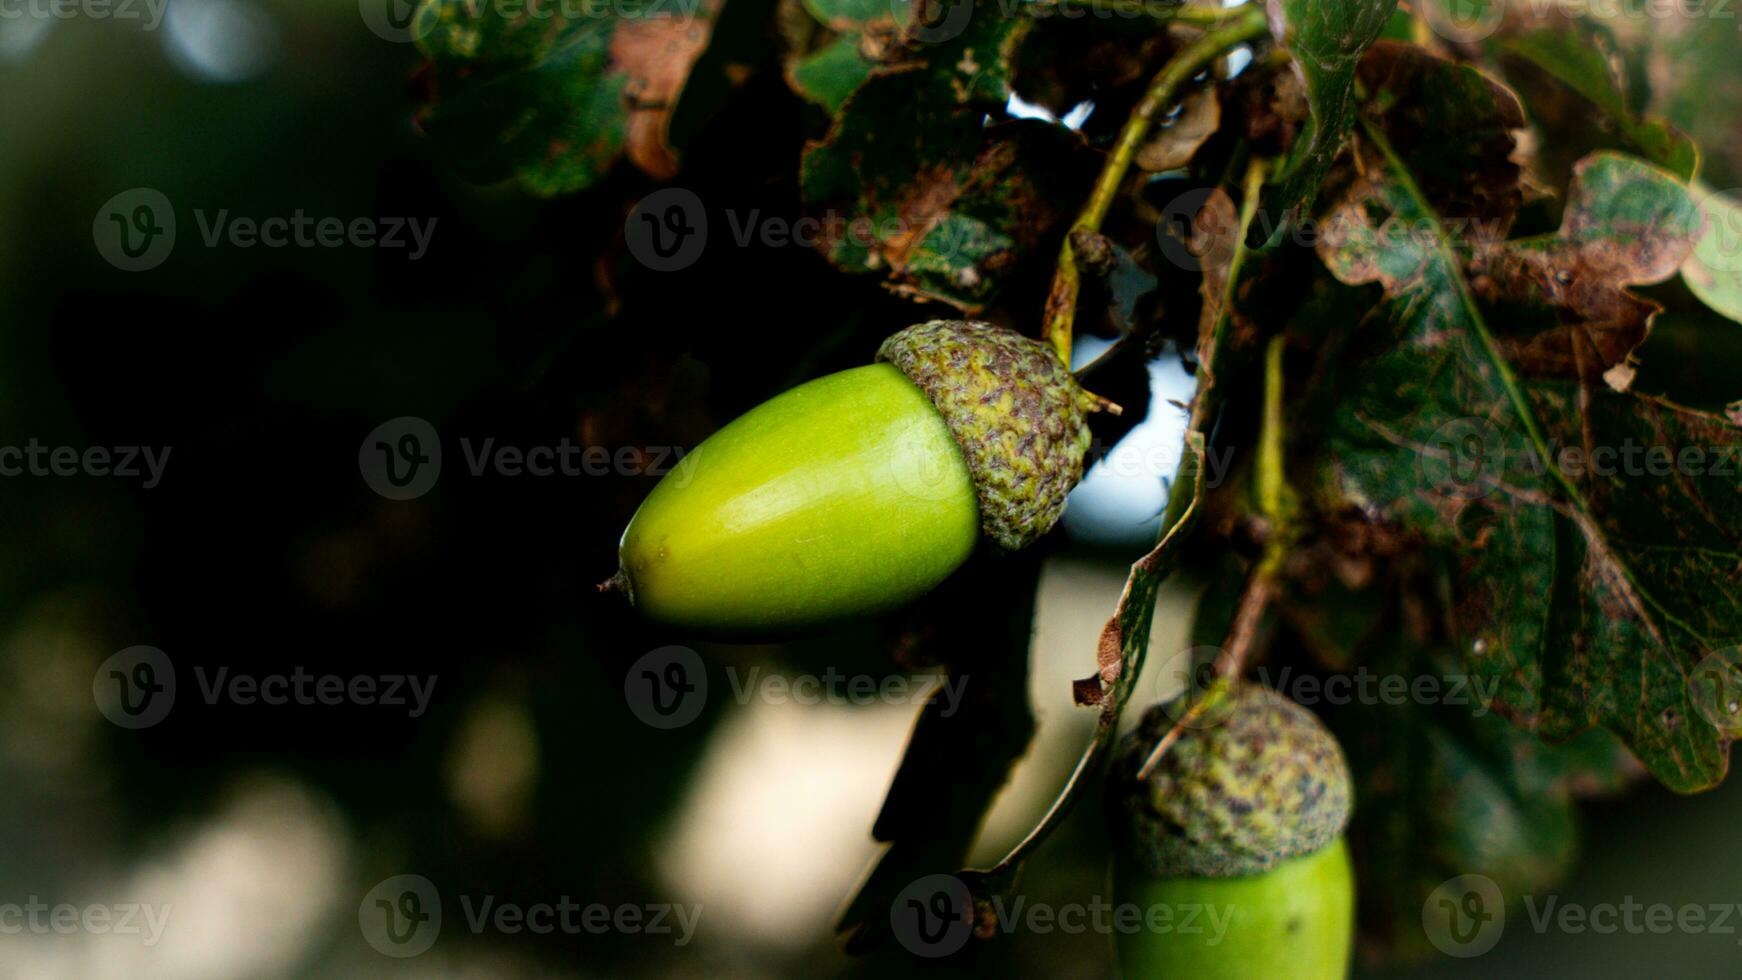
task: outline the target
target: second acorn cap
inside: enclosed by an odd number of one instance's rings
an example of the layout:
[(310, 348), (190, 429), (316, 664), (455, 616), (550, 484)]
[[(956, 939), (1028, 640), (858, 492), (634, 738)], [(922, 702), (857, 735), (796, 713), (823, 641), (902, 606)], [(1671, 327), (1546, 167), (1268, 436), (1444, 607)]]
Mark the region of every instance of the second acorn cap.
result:
[(1139, 865), (1154, 876), (1224, 877), (1260, 874), (1291, 858), (1312, 854), (1333, 843), (1344, 830), (1351, 812), (1350, 778), (1346, 760), (1334, 736), (1313, 713), (1261, 684), (1243, 684), (1230, 694), (1231, 702), (1214, 715), (1220, 721), (1206, 728), (1186, 729), (1142, 782), (1136, 778), (1154, 746), (1175, 723), (1165, 704), (1153, 707), (1127, 741), (1110, 780), (1116, 834)]

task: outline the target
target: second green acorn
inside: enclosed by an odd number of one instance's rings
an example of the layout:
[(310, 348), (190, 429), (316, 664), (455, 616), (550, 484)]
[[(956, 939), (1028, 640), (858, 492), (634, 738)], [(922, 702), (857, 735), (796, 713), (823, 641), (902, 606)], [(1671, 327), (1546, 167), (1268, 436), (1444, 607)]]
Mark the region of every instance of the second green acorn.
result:
[(779, 636), (900, 606), (936, 586), (972, 554), (982, 533), (996, 546), (1013, 551), (1030, 545), (1055, 524), (1081, 474), (1090, 438), (1086, 418), (1102, 403), (1080, 387), (1050, 347), (1003, 328), (967, 321), (931, 321), (899, 332), (884, 341), (875, 364), (815, 379), (762, 404), (707, 439), (659, 483), (631, 520), (619, 547), (620, 569), (608, 585), (623, 591), (644, 616), (694, 634), (736, 638)]

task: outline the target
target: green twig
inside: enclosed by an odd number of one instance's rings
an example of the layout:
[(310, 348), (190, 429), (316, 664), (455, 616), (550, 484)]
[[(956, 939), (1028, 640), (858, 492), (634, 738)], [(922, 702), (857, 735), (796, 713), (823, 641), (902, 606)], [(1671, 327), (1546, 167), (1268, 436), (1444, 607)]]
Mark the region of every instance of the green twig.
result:
[(1127, 120), (1081, 214), (1066, 235), (1047, 302), (1044, 335), (1065, 362), (1069, 363), (1081, 276), (1072, 239), (1077, 232), (1097, 232), (1120, 191), (1131, 164), (1157, 118), (1177, 101), (1181, 88), (1230, 49), (1263, 36), (1268, 28), (1262, 5), (1243, 6), (1213, 21), (1214, 27), (1175, 54), (1154, 77), (1145, 96)]
[(1224, 24), (1244, 9), (1204, 5), (1185, 2), (1158, 2), (1154, 0), (1053, 0), (1044, 6), (1068, 7), (1120, 14), (1134, 13), (1148, 15), (1162, 22), (1210, 28)]
[[(1104, 694), (1096, 730), (1065, 785), (1040, 821), (995, 866), (985, 870), (965, 869), (958, 873), (978, 897), (1003, 892), (1012, 887), (1019, 868), (1065, 820), (1112, 748), (1122, 713), (1137, 685), (1147, 650), (1147, 643), (1121, 652), (1125, 660), (1118, 678)], [(1154, 550), (1137, 564), (1160, 580), (1166, 578), (1195, 525), (1203, 490), (1203, 442), (1196, 433), (1188, 433), (1186, 450), (1177, 482), (1163, 517), (1164, 532)], [(1131, 595), (1137, 573), (1134, 566), (1133, 581), (1128, 583), (1116, 616), (1122, 614)], [(1154, 595), (1147, 597), (1153, 614)]]
[(1263, 409), (1257, 463), (1257, 482), (1260, 512), (1274, 524), (1283, 524), (1288, 520), (1291, 508), (1284, 469), (1283, 434), (1283, 356), (1285, 349), (1284, 337), (1280, 334), (1271, 338), (1266, 353)]
[(1243, 672), (1269, 604), (1278, 593), (1282, 566), (1299, 537), (1294, 494), (1286, 482), (1284, 443), (1284, 335), (1273, 336), (1266, 350), (1262, 416), (1256, 470), (1260, 512), (1269, 524), (1263, 553), (1249, 577), (1213, 668), (1215, 679), (1205, 690), (1196, 694), (1186, 710), (1154, 746), (1139, 771), (1139, 779), (1145, 779), (1184, 732), (1201, 723), (1203, 717), (1223, 702)]

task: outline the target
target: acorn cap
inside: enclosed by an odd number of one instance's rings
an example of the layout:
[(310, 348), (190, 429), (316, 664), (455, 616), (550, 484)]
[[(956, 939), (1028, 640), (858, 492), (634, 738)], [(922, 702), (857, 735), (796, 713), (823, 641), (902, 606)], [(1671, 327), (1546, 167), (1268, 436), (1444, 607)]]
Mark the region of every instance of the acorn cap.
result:
[(876, 359), (893, 365), (928, 395), (961, 449), (976, 489), (983, 533), (1008, 551), (1024, 548), (1049, 531), (1063, 512), (1068, 494), (1081, 479), (1090, 437), (1086, 419), (1099, 401), (1082, 389), (1051, 347), (1009, 330), (981, 322), (937, 320), (909, 327), (886, 339)]
[(1167, 750), (1145, 781), (1136, 778), (1152, 750), (1175, 722), (1163, 705), (1152, 708), (1122, 748), (1110, 785), (1114, 831), (1126, 856), (1157, 877), (1232, 877), (1262, 873), (1292, 858), (1313, 854), (1338, 840), (1351, 814), (1351, 789), (1347, 764), (1338, 742), (1314, 714), (1261, 684), (1237, 687), (1219, 725), (1184, 732)]

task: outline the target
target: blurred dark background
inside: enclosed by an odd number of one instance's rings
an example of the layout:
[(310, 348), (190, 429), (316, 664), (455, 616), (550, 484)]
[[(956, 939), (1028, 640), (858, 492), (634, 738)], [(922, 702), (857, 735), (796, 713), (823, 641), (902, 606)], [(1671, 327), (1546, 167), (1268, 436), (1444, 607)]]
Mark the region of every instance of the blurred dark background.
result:
[[(169, 904), (161, 938), (26, 930), (0, 933), (0, 975), (24, 977), (853, 976), (916, 968), (898, 949), (851, 961), (838, 952), (829, 923), (876, 851), (868, 833), (912, 723), (912, 705), (778, 705), (713, 696), (695, 723), (663, 731), (640, 722), (623, 695), (629, 665), (676, 638), (638, 624), (593, 586), (614, 570), (616, 536), (654, 480), (643, 472), (656, 448), (693, 446), (716, 426), (798, 380), (868, 360), (880, 337), (924, 313), (801, 247), (714, 247), (680, 273), (647, 271), (623, 252), (624, 216), (655, 185), (625, 166), (594, 191), (551, 202), (454, 178), (412, 126), (414, 49), (376, 36), (349, 0), (172, 0), (162, 21), (0, 17), (0, 446), (168, 448), (162, 479), (49, 475), (0, 478), (0, 888), (0, 903)], [(1038, 733), (974, 854), (996, 857), (1046, 805), (1090, 725), (1067, 701), (1143, 535), (1085, 529), (1046, 555), (1031, 676)], [(1742, 791), (1735, 786), (1685, 800), (1649, 786), (1591, 809), (1586, 855), (1565, 901), (1742, 902), (1742, 858), (1733, 844)], [(817, 120), (764, 64), (689, 143), (683, 180), (716, 213), (797, 215), (793, 162)], [(1742, 960), (1735, 936), (1544, 936), (1516, 927), (1478, 966), (1491, 976), (1737, 975)], [(473, 932), (460, 901), (702, 905), (695, 936)], [(412, 219), (434, 228), (427, 248), (207, 246), (200, 221), (231, 218)], [(229, 674), (434, 678), (428, 709), (361, 703), (271, 705), (204, 696), (202, 680)], [(712, 692), (731, 691), (727, 670), (892, 673), (886, 632), (858, 627), (789, 647), (703, 647)], [(377, 426), (412, 415), (440, 432), (445, 469), (431, 492), (403, 502), (373, 492), (359, 471), (359, 448)], [(433, 949), (403, 960), (379, 953), (358, 923), (372, 887), (399, 874), (423, 875), (440, 891), (446, 919)], [(179, 229), (173, 253), (149, 271), (125, 272), (104, 258), (94, 221), (118, 194), (153, 188), (172, 204)], [(172, 661), (177, 695), (168, 716), (139, 730), (109, 723), (92, 698), (109, 657), (144, 644)], [(1021, 976), (1109, 976), (1112, 960), (1102, 936), (1017, 935), (947, 969)], [(472, 476), (460, 440), (506, 445), (631, 447), (630, 464), (605, 477)], [(1105, 891), (1098, 818), (1090, 805), (1048, 846), (1023, 879), (1031, 901), (1072, 902)], [(1155, 648), (1183, 646), (1190, 596), (1180, 587), (1164, 595)], [(1689, 370), (1737, 362), (1736, 344)], [(1662, 344), (1689, 346), (1669, 322)], [(1450, 960), (1427, 975), (1468, 972)]]

